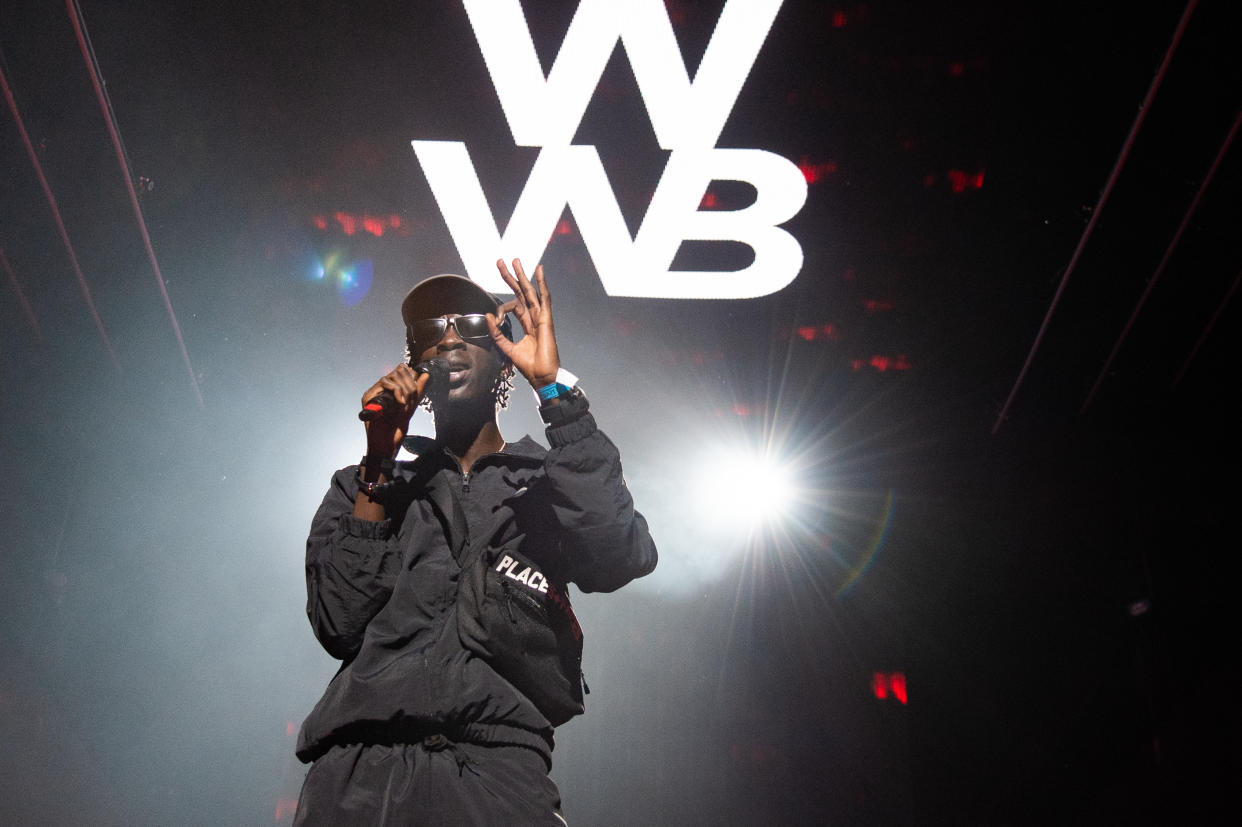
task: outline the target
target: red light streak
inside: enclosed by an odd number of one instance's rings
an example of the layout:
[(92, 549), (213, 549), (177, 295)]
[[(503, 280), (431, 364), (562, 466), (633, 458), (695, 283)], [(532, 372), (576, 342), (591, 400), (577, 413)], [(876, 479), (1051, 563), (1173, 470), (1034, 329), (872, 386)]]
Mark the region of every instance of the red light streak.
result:
[[(398, 230), (400, 235), (409, 235), (408, 230), (402, 218), (396, 214), (378, 216), (367, 213), (359, 215), (337, 210), (331, 217), (341, 228), (345, 235), (353, 237), (360, 229), (375, 237), (382, 237), (389, 229)], [(323, 215), (313, 215), (309, 222), (318, 230), (327, 231), (330, 221)]]
[(726, 407), (714, 407), (711, 411), (713, 416), (717, 419), (722, 419), (726, 417), (748, 418), (753, 415), (759, 416), (763, 415), (766, 410), (765, 406), (754, 407), (747, 403), (734, 403)]
[(5, 255), (3, 247), (0, 247), (0, 268), (6, 272), (11, 286), (18, 297), (23, 313), (34, 332), (36, 340), (41, 344), (43, 340), (41, 328), (31, 305), (26, 297), (16, 274)]
[(865, 2), (848, 9), (836, 8), (830, 10), (828, 20), (831, 27), (835, 29), (841, 29), (851, 25), (865, 24), (869, 17), (869, 7)]
[[(114, 367), (119, 371), (120, 364), (99, 314), (70, 240), (57, 202), (45, 175), (37, 154), (34, 149), (12, 92), (4, 72), (0, 68), (0, 85), (32, 165), (38, 178), (72, 267), (78, 284), (96, 327)], [(191, 380), (197, 394), (198, 388), (191, 370)], [(178, 328), (177, 333), (180, 342), (180, 333)], [(161, 290), (164, 285), (161, 279)], [(199, 400), (201, 407), (201, 394)]]
[(335, 220), (340, 224), (343, 231), (346, 235), (350, 236), (354, 235), (357, 229), (357, 221), (355, 217), (343, 212), (337, 212), (334, 216)]
[(164, 306), (175, 336), (185, 368), (199, 408), (204, 408), (202, 393), (192, 364), (185, 343), (150, 236), (134, 185), (135, 176), (130, 167), (123, 148), (123, 143), (111, 104), (99, 73), (98, 61), (86, 31), (85, 21), (76, 0), (67, 0), (66, 4), (80, 50), (88, 71), (116, 156), (132, 209)]
[(949, 170), (947, 174), (952, 190), (955, 194), (964, 192), (968, 189), (978, 190), (982, 188), (984, 180), (985, 170), (980, 170), (975, 173), (969, 173), (959, 170)]
[(948, 74), (952, 77), (956, 78), (965, 76), (969, 72), (986, 72), (988, 69), (988, 59), (984, 57), (967, 60), (959, 60), (951, 62), (948, 67)]
[(998, 414), (991, 431), (994, 435), (1006, 418), (1017, 392), (1022, 384), (1046, 332), (1053, 314), (1101, 213), (1125, 164), (1138, 133), (1151, 107), (1152, 101), (1161, 84), (1188, 24), (1196, 4), (1191, 0), (1184, 10), (1167, 51), (1142, 103), (1103, 190), (1093, 210), (1092, 215), (1065, 270), (1026, 359), (1005, 402)]
[(279, 821), (282, 817), (287, 816), (293, 817), (296, 813), (298, 800), (292, 797), (282, 797), (277, 800), (275, 812), (275, 820)]
[(836, 161), (832, 160), (821, 162), (811, 162), (807, 156), (802, 156), (798, 166), (808, 184), (812, 184), (829, 175), (835, 174), (838, 170), (838, 165)]
[(863, 306), (866, 312), (870, 314), (892, 310), (893, 306), (892, 302), (888, 300), (867, 299), (863, 301)]
[(800, 326), (792, 330), (782, 330), (782, 339), (788, 339), (793, 335), (805, 341), (827, 340), (836, 341), (839, 337), (839, 331), (834, 324), (824, 324), (820, 325), (810, 325)]
[(879, 372), (886, 372), (890, 370), (901, 371), (907, 371), (912, 367), (904, 353), (894, 357), (879, 355), (874, 355), (867, 359), (858, 358), (852, 361), (852, 369), (857, 372), (867, 367), (871, 367)]
[(894, 697), (898, 699), (903, 705), (907, 704), (908, 700), (906, 679), (904, 673), (891, 673), (889, 679), (890, 686)]
[(891, 696), (903, 705), (907, 705), (908, 701), (906, 677), (903, 672), (894, 672), (890, 673), (874, 672), (872, 677), (871, 686), (874, 697), (883, 700)]

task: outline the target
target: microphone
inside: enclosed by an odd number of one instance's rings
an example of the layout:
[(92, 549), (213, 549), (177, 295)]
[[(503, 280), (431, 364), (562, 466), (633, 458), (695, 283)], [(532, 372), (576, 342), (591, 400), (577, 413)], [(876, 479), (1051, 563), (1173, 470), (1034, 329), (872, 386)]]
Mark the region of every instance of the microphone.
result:
[[(425, 361), (413, 367), (416, 374), (421, 374), (426, 377), (418, 391), (420, 398), (430, 391), (432, 387), (446, 383), (448, 379), (449, 367), (446, 359), (437, 357)], [(366, 403), (358, 415), (359, 421), (368, 421), (379, 418), (390, 417), (397, 412), (398, 406), (395, 398), (390, 390), (384, 390)]]

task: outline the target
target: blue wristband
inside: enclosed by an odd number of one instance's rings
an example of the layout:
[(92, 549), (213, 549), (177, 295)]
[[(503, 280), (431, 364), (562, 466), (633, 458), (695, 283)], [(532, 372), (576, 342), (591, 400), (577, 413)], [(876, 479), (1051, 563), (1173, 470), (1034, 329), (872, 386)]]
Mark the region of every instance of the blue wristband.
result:
[(560, 396), (568, 392), (570, 388), (555, 382), (538, 389), (537, 392), (541, 401), (546, 401)]
[(541, 406), (548, 401), (562, 397), (572, 396), (579, 382), (579, 378), (562, 367), (558, 369), (557, 374), (553, 382), (539, 388), (532, 388), (535, 394), (537, 403)]

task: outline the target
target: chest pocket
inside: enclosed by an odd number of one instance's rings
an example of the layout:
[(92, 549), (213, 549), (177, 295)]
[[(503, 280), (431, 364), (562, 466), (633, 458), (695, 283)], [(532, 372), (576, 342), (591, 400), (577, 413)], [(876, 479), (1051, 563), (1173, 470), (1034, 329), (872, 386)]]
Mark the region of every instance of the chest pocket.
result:
[(483, 658), (505, 679), (532, 701), (553, 726), (558, 726), (584, 711), (581, 663), (583, 636), (564, 586), (548, 579), (542, 570), (515, 550), (487, 550), (471, 555), (474, 559), (463, 572), (458, 591), (458, 629), (463, 645)]
[[(428, 485), (429, 498), (440, 513), (450, 545), (462, 568), (457, 593), (458, 634), (464, 647), (480, 657), (534, 704), (553, 726), (558, 726), (584, 711), (581, 661), (584, 638), (564, 585), (511, 542), (502, 549), (487, 546), (489, 535), (469, 539), (464, 512), (450, 484)], [(526, 491), (522, 499), (535, 493)]]

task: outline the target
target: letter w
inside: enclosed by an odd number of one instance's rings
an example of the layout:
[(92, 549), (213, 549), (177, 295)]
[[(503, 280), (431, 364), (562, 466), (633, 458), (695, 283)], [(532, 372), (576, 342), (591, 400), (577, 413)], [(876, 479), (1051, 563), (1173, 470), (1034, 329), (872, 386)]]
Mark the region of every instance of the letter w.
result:
[(619, 37), (622, 41), (661, 148), (668, 149), (714, 146), (783, 0), (727, 0), (692, 84), (662, 0), (581, 0), (548, 76), (544, 77), (519, 0), (462, 0), (517, 146), (569, 145)]
[(632, 241), (594, 146), (558, 146), (542, 148), (502, 237), (493, 218), (464, 142), (414, 140), (412, 146), (426, 176), (470, 278), (491, 292), (510, 293), (496, 271), (496, 257), (519, 257), (525, 262), (539, 262), (566, 204), (570, 208), (590, 249), (600, 248), (612, 251), (610, 265), (625, 273), (631, 266), (629, 257)]

